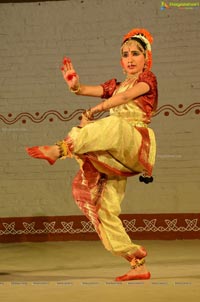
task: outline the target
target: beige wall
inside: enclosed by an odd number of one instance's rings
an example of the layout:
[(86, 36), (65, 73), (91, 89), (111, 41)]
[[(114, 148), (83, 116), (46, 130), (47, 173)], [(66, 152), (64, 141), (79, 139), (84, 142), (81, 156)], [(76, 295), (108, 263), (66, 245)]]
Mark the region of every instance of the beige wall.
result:
[[(24, 150), (25, 146), (52, 143), (65, 136), (72, 126), (78, 123), (78, 114), (69, 121), (64, 122), (54, 115), (56, 110), (63, 116), (68, 116), (80, 109), (87, 108), (99, 100), (74, 96), (68, 90), (62, 78), (59, 67), (64, 55), (71, 57), (83, 83), (96, 84), (114, 77), (121, 81), (123, 77), (119, 62), (119, 49), (122, 37), (126, 32), (135, 27), (146, 27), (154, 35), (153, 54), (154, 63), (153, 71), (157, 76), (159, 84), (159, 110), (152, 122), (157, 138), (158, 151), (154, 174), (155, 180), (153, 184), (145, 185), (138, 182), (138, 177), (129, 179), (123, 207), (123, 213), (185, 213), (199, 212), (200, 180), (200, 159), (199, 116), (198, 111), (200, 107), (199, 95), (200, 91), (200, 41), (199, 21), (200, 7), (195, 9), (181, 9), (175, 8), (160, 10), (161, 1), (97, 0), (67, 1), (15, 4), (0, 4), (0, 143), (0, 217), (48, 216), (80, 214), (71, 196), (71, 182), (77, 170), (77, 164), (70, 160), (60, 161), (51, 167), (44, 162), (28, 158)], [(41, 115), (51, 109), (54, 113), (42, 121)], [(165, 111), (169, 111), (169, 116), (165, 116)], [(66, 109), (69, 114), (63, 114)]]

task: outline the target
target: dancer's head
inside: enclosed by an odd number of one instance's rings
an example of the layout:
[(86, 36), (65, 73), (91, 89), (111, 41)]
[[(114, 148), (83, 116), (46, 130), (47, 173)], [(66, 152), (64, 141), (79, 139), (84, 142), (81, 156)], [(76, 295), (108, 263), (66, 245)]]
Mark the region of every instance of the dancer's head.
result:
[(145, 69), (151, 69), (152, 64), (152, 60), (151, 45), (153, 41), (153, 39), (151, 35), (147, 30), (143, 29), (134, 29), (129, 32), (123, 37), (123, 41), (121, 47), (121, 63), (124, 70), (127, 74), (133, 74), (141, 71)]

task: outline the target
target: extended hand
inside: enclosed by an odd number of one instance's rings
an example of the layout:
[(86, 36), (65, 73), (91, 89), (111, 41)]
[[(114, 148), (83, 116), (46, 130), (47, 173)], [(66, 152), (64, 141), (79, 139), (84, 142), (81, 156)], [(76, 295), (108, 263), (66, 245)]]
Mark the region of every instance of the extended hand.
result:
[(75, 70), (72, 63), (70, 58), (65, 57), (63, 60), (61, 69), (63, 76), (64, 80), (65, 80), (69, 87), (69, 89), (76, 90), (78, 89), (80, 85), (79, 81), (79, 77), (75, 71)]

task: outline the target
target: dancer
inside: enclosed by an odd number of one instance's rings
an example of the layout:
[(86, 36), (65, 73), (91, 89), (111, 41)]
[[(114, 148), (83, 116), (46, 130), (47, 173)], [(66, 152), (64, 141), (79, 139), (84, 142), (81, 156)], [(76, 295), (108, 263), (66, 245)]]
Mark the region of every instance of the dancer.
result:
[[(150, 278), (150, 274), (145, 264), (145, 258), (147, 254), (145, 248), (132, 242), (125, 230), (121, 221), (118, 217), (121, 211), (120, 205), (124, 196), (127, 178), (141, 173), (146, 177), (151, 177), (155, 159), (156, 145), (153, 130), (148, 127), (151, 117), (157, 106), (157, 83), (155, 75), (150, 71), (152, 63), (151, 46), (153, 39), (149, 32), (144, 29), (133, 29), (124, 36), (120, 50), (121, 56), (121, 65), (126, 76), (123, 82), (119, 83), (115, 78), (100, 85), (94, 86), (85, 85), (81, 83), (70, 59), (64, 57), (62, 68), (62, 74), (71, 91), (78, 95), (98, 97), (106, 99), (83, 113), (80, 125), (72, 128), (65, 139), (58, 141), (55, 145), (47, 146), (37, 146), (26, 149), (31, 157), (47, 160), (51, 165), (55, 163), (57, 159), (73, 158), (77, 160), (80, 166), (80, 170), (73, 181), (72, 190), (74, 199), (79, 207), (92, 223), (106, 249), (116, 255), (121, 256), (127, 260), (131, 267), (125, 275), (116, 277), (115, 281), (124, 281)], [(96, 114), (109, 110), (110, 115), (97, 120)]]

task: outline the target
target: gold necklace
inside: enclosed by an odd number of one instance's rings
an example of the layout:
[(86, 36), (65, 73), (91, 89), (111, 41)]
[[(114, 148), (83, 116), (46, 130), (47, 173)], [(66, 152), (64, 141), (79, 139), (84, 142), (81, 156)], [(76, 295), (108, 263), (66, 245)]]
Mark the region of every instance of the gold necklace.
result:
[(137, 75), (131, 75), (130, 77), (130, 75), (126, 77), (126, 78), (122, 83), (121, 82), (122, 86), (126, 86), (132, 84), (137, 80), (138, 76), (138, 73)]

